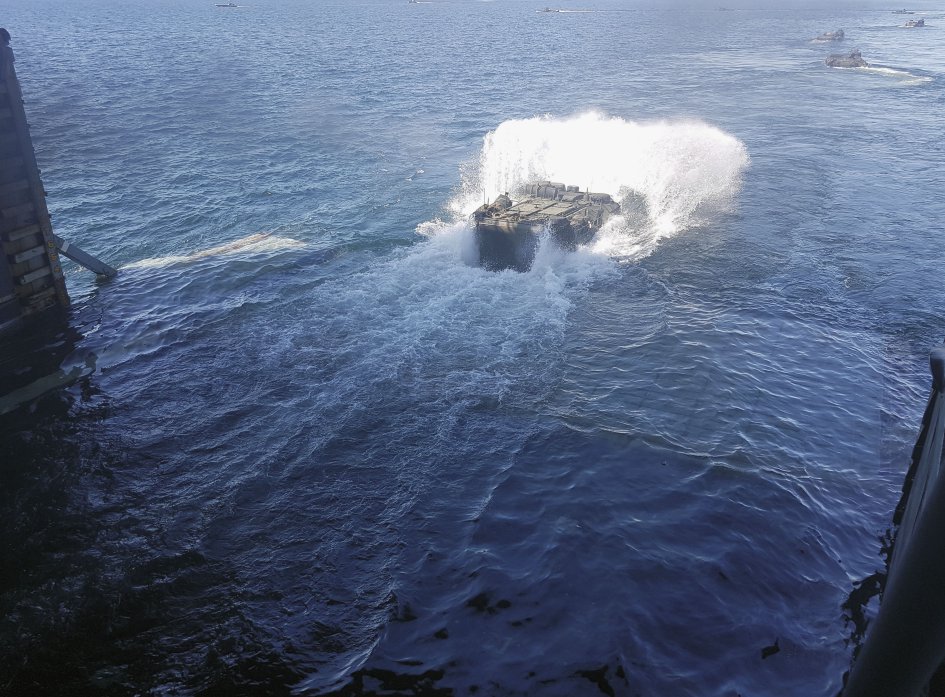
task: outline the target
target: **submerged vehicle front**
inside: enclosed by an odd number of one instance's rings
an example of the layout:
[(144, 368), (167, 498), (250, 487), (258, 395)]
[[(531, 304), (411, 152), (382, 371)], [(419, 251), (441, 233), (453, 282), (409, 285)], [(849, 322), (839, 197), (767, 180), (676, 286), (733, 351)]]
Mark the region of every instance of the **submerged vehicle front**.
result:
[(500, 195), (491, 203), (482, 204), (473, 214), (481, 265), (491, 270), (513, 269), (524, 272), (530, 268), (542, 234), (546, 231), (558, 246), (566, 250), (574, 250), (578, 245), (588, 242), (607, 220), (620, 211), (620, 205), (607, 193), (581, 192), (577, 186), (567, 186), (558, 182), (543, 181), (524, 186), (522, 199), (515, 202), (506, 194)]

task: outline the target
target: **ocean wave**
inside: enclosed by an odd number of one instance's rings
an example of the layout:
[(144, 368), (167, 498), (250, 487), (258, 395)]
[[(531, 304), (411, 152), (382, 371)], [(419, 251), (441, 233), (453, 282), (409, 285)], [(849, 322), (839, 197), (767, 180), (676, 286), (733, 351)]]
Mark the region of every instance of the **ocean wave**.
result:
[(919, 75), (900, 69), (882, 66), (849, 67), (837, 66), (831, 66), (838, 70), (848, 70), (872, 74), (898, 80), (900, 85), (912, 85), (929, 83), (933, 81), (932, 77)]
[(879, 66), (868, 66), (870, 67), (856, 68), (855, 70), (891, 77), (903, 81), (904, 84), (919, 84), (931, 82), (933, 78), (926, 76), (917, 75), (904, 70)]
[(187, 254), (165, 256), (143, 259), (124, 265), (121, 269), (144, 268), (159, 268), (177, 264), (183, 264), (190, 263), (211, 257), (242, 254), (268, 253), (301, 247), (305, 244), (294, 239), (277, 236), (270, 233), (255, 233), (239, 239), (206, 249)]

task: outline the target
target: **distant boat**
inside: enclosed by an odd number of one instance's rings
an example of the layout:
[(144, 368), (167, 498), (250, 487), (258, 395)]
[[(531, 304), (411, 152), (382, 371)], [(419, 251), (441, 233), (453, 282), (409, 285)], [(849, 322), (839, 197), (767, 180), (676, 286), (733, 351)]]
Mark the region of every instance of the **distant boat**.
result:
[(546, 7), (542, 10), (540, 10), (536, 12), (549, 13), (554, 13), (561, 12), (561, 10), (553, 8), (547, 7)]
[(903, 15), (910, 14), (914, 14), (914, 12), (903, 9), (893, 10), (893, 14), (898, 14)]
[(219, 4), (215, 4), (216, 7), (223, 8), (236, 8), (240, 6), (235, 3), (231, 2), (229, 3)]
[(834, 32), (826, 32), (811, 40), (818, 43), (833, 41), (839, 41), (844, 40), (845, 34), (843, 29), (839, 29)]
[(908, 28), (925, 27), (925, 23), (924, 19), (920, 19), (916, 20), (910, 20), (905, 23), (904, 27)]

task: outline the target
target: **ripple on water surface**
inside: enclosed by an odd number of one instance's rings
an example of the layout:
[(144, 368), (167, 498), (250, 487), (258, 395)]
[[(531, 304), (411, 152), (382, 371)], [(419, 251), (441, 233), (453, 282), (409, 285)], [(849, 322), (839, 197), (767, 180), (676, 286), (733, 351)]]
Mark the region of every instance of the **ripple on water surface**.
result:
[[(78, 336), (66, 365), (95, 373), (3, 420), (10, 453), (0, 493), (0, 529), (12, 531), (0, 562), (0, 670), (15, 688), (110, 693), (382, 692), (575, 695), (835, 694), (851, 653), (840, 607), (855, 582), (881, 567), (880, 545), (927, 387), (924, 356), (942, 328), (938, 256), (942, 145), (936, 138), (942, 70), (929, 33), (884, 31), (876, 13), (649, 11), (538, 13), (520, 3), (263, 3), (232, 11), (171, 0), (148, 4), (35, 0), (8, 7), (40, 160), (59, 232), (123, 268), (118, 280), (100, 286), (70, 268)], [(468, 213), (487, 197), (543, 177), (614, 194), (628, 211), (586, 247), (568, 255), (544, 242), (529, 273), (488, 273), (478, 268)], [(810, 37), (837, 25), (901, 75), (828, 70)], [(504, 50), (482, 51), (484, 35)]]

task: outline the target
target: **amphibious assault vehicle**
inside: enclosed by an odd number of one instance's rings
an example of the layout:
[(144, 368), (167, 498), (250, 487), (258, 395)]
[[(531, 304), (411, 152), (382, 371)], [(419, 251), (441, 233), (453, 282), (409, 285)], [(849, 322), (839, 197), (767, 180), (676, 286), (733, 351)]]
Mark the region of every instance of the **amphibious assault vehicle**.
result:
[(567, 186), (558, 182), (544, 181), (525, 185), (522, 199), (514, 203), (508, 194), (499, 195), (493, 202), (482, 205), (473, 214), (481, 265), (491, 270), (513, 269), (526, 272), (531, 266), (541, 234), (546, 231), (562, 249), (571, 250), (589, 241), (605, 222), (620, 211), (620, 205), (607, 193), (581, 192), (577, 186)]
[(830, 67), (847, 68), (869, 67), (869, 64), (863, 59), (859, 49), (855, 49), (849, 55), (833, 54), (827, 57), (825, 61), (826, 65)]

